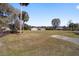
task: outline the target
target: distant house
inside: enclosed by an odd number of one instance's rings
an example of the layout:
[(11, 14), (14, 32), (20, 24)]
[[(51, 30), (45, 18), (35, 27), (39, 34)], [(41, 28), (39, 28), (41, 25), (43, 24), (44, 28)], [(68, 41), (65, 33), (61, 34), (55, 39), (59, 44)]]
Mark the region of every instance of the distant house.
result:
[(55, 29), (59, 30), (61, 30), (65, 29), (61, 26), (60, 26)]
[(44, 28), (37, 28), (42, 31), (47, 29)]
[(31, 31), (37, 31), (39, 29), (37, 28), (31, 28)]

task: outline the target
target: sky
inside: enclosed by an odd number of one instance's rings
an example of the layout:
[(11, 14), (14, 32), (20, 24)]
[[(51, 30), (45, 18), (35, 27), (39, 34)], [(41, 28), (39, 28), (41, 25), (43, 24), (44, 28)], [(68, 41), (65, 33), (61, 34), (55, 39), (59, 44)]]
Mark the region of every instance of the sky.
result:
[[(28, 22), (26, 23), (33, 26), (52, 26), (51, 21), (53, 20), (51, 19), (58, 18), (59, 18), (61, 22), (60, 26), (64, 26), (68, 25), (69, 20), (72, 20), (72, 22), (77, 23), (79, 23), (79, 4), (77, 3), (31, 3), (26, 7), (22, 7), (23, 12), (24, 11), (28, 12), (29, 16), (30, 17)], [(12, 3), (11, 5), (16, 8), (19, 9), (21, 8), (21, 6), (17, 3)]]

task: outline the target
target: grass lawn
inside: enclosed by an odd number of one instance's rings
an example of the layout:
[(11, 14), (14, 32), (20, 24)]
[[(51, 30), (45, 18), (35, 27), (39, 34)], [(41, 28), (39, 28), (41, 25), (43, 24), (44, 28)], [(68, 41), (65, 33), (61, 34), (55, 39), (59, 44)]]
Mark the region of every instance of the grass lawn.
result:
[(48, 30), (50, 31), (24, 31), (24, 33), (20, 34), (9, 34), (0, 38), (0, 55), (19, 55), (32, 56), (30, 55), (37, 56), (35, 55), (40, 56), (52, 56), (59, 55), (57, 56), (62, 55), (71, 55), (69, 56), (74, 55), (79, 55), (79, 46), (75, 44), (61, 40), (58, 40), (54, 38), (49, 37), (52, 35), (63, 35), (71, 37), (78, 37), (79, 39), (79, 35), (77, 35), (73, 33), (70, 31), (64, 31), (58, 30), (60, 31), (53, 30), (55, 31)]

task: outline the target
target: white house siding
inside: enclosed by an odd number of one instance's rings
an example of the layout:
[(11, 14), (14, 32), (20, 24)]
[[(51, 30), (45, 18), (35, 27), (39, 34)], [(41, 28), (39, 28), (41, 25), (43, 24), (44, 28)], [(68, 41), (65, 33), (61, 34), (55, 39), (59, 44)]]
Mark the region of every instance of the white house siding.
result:
[(31, 31), (37, 31), (39, 29), (37, 28), (31, 28)]

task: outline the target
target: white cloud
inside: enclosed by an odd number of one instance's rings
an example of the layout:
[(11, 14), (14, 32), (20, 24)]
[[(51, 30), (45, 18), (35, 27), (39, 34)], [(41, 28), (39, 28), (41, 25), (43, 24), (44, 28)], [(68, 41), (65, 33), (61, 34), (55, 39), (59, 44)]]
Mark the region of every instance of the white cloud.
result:
[(77, 9), (79, 10), (79, 5), (77, 5), (76, 8)]

